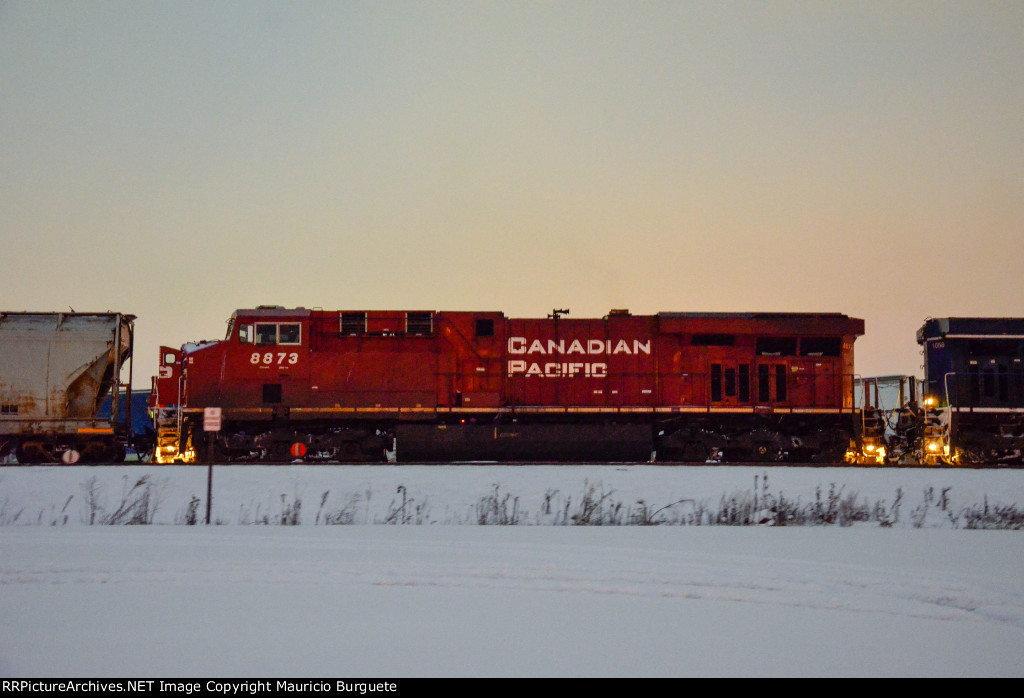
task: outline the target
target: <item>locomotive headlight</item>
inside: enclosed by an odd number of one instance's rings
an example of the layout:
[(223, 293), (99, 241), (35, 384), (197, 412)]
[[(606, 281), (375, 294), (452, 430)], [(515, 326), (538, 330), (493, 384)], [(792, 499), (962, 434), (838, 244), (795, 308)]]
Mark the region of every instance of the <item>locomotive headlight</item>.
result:
[(927, 451), (934, 453), (939, 450), (939, 446), (937, 442), (932, 441), (927, 444)]
[(862, 457), (864, 459), (860, 462), (883, 464), (884, 462), (886, 450), (884, 446), (876, 443), (864, 443), (862, 449)]

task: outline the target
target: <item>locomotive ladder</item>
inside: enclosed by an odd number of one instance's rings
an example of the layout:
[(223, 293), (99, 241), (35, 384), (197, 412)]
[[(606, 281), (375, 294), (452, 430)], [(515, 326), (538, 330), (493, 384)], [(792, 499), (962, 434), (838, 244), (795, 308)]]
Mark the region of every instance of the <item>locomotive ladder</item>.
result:
[(183, 449), (180, 440), (183, 416), (180, 400), (184, 387), (184, 376), (180, 376), (178, 383), (178, 403), (171, 409), (158, 407), (154, 416), (156, 435), (155, 449), (153, 459), (159, 463), (173, 462), (180, 458), (180, 454)]
[(179, 419), (175, 416), (161, 416), (157, 417), (157, 427), (155, 457), (159, 463), (168, 462), (164, 460), (164, 454), (171, 454), (170, 461), (178, 457), (179, 447), (180, 430), (178, 424)]

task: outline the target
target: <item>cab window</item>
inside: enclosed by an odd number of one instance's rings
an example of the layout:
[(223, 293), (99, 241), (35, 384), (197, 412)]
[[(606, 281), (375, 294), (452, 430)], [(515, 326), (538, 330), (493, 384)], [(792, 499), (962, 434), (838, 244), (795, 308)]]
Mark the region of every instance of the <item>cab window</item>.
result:
[(257, 323), (255, 326), (255, 343), (258, 345), (272, 345), (277, 343), (277, 325), (269, 323)]
[(301, 323), (255, 323), (255, 344), (260, 345), (297, 345), (301, 343)]
[(298, 323), (281, 323), (278, 327), (279, 329), (278, 344), (295, 345), (300, 344), (301, 340), (301, 325)]

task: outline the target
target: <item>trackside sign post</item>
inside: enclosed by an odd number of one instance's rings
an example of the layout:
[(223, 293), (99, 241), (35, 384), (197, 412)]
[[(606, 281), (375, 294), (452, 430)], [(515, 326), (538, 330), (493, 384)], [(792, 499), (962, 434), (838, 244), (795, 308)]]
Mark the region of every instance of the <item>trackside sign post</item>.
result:
[(204, 431), (211, 432), (217, 432), (221, 430), (222, 422), (222, 408), (218, 407), (208, 407), (204, 409)]
[[(212, 495), (213, 451), (214, 435), (208, 437), (208, 475), (206, 505), (206, 516), (205, 523), (209, 526), (211, 517)], [(219, 407), (208, 407), (204, 409), (204, 416), (203, 420), (204, 428), (204, 432), (220, 432), (222, 425), (222, 409)]]

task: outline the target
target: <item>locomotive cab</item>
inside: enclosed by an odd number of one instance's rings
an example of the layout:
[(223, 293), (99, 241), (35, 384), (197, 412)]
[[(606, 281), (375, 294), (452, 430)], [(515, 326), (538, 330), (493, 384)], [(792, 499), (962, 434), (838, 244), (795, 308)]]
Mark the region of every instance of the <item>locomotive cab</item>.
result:
[(223, 409), (279, 406), (302, 403), (308, 379), (309, 309), (286, 309), (276, 306), (261, 306), (250, 310), (237, 310), (230, 319), (225, 341), (201, 343), (186, 347), (183, 364), (186, 376), (183, 386), (185, 403), (191, 406), (215, 406)]
[(242, 400), (251, 405), (256, 397), (264, 405), (287, 404), (286, 391), (290, 400), (297, 400), (302, 391), (293, 387), (296, 381), (301, 381), (307, 374), (303, 369), (308, 363), (309, 311), (302, 309), (288, 310), (278, 307), (261, 306), (254, 311), (236, 311), (229, 324), (228, 337), (224, 347), (226, 364), (232, 368), (232, 374), (248, 394), (242, 399), (223, 388), (220, 392), (223, 406), (231, 406)]

